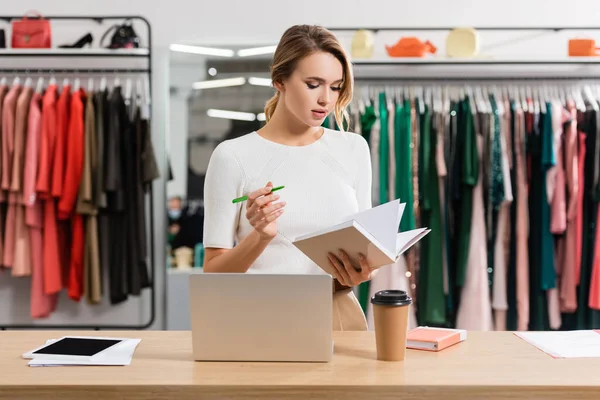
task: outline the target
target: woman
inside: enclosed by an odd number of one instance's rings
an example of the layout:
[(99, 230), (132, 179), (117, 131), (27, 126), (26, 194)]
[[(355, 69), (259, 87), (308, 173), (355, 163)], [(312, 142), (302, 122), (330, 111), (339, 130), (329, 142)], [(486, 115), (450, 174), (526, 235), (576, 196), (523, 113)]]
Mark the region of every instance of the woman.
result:
[[(301, 25), (289, 28), (283, 35), (275, 52), (271, 69), (271, 77), (276, 93), (265, 105), (266, 125), (257, 131), (220, 143), (215, 149), (209, 162), (205, 183), (205, 218), (204, 222), (205, 272), (236, 272), (284, 274), (319, 274), (325, 272), (291, 244), (294, 237), (338, 223), (350, 215), (371, 207), (371, 163), (368, 145), (361, 135), (327, 129), (321, 126), (326, 117), (333, 112), (338, 126), (342, 126), (347, 116), (345, 109), (353, 97), (353, 75), (346, 53), (333, 34), (321, 27)], [(330, 254), (330, 262), (335, 269), (333, 303), (334, 330), (365, 330), (367, 326), (365, 316), (351, 288), (373, 277), (372, 269), (363, 260), (360, 273), (349, 264), (346, 251), (353, 249), (341, 249), (337, 254)], [(233, 204), (231, 199), (248, 194), (247, 202)], [(286, 186), (282, 190), (271, 193), (274, 184)]]

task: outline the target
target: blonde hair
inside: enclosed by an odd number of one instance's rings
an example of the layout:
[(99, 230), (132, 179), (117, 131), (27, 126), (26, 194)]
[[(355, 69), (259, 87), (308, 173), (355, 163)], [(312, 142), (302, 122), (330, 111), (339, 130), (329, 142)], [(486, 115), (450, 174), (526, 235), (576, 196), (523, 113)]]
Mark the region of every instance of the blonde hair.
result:
[[(339, 96), (334, 108), (335, 119), (339, 129), (344, 130), (344, 120), (347, 124), (349, 120), (346, 108), (352, 100), (353, 94), (353, 77), (351, 65), (345, 51), (333, 33), (320, 26), (310, 25), (294, 25), (286, 30), (282, 36), (275, 51), (270, 69), (272, 83), (281, 82), (291, 76), (298, 62), (302, 59), (316, 52), (321, 51), (329, 53), (336, 57), (342, 65), (343, 71), (342, 83), (340, 89)], [(267, 122), (272, 117), (279, 100), (279, 90), (267, 103), (264, 110)]]

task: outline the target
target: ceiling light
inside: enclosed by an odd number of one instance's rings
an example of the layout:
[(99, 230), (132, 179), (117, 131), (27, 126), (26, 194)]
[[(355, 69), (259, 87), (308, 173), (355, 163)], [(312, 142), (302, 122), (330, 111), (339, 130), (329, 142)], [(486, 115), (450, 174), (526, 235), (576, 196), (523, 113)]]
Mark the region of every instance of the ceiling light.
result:
[(232, 78), (215, 80), (199, 81), (192, 84), (193, 89), (203, 89), (225, 87), (236, 86), (240, 86), (246, 84), (246, 80), (243, 76), (238, 78)]
[(194, 46), (179, 44), (170, 44), (170, 50), (173, 51), (188, 53), (197, 54), (218, 56), (227, 57), (233, 57), (235, 53), (233, 50), (228, 49), (210, 48), (206, 47)]
[(260, 121), (264, 121), (266, 120), (266, 116), (265, 113), (261, 113), (257, 114), (257, 120)]
[(275, 45), (273, 46), (258, 47), (254, 48), (242, 49), (237, 52), (237, 55), (241, 57), (251, 56), (256, 55), (269, 54), (274, 53), (277, 46)]
[(209, 67), (208, 74), (211, 76), (215, 76), (217, 74), (217, 70), (213, 67), (211, 67), (210, 69)]
[(248, 121), (255, 121), (257, 116), (253, 113), (234, 111), (223, 110), (213, 109), (207, 109), (207, 115), (211, 117), (220, 118), (239, 120)]
[(270, 86), (273, 84), (272, 83), (271, 79), (267, 78), (251, 77), (249, 78), (248, 79), (248, 83), (252, 85), (261, 86)]

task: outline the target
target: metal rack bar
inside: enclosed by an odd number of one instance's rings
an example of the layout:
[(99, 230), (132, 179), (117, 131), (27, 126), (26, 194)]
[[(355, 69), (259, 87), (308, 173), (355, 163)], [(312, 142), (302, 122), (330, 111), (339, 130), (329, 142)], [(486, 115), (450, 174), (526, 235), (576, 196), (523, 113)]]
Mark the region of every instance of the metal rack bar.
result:
[[(148, 59), (148, 68), (100, 69), (81, 68), (39, 69), (34, 68), (26, 69), (0, 69), (0, 71), (7, 73), (55, 73), (68, 72), (84, 73), (88, 72), (113, 73), (148, 73), (149, 94), (152, 99), (152, 28), (150, 22), (142, 16), (129, 15), (83, 16), (56, 15), (43, 17), (48, 20), (93, 21), (101, 23), (105, 20), (140, 20), (147, 25), (148, 33), (148, 54), (133, 53), (135, 57), (144, 57)], [(149, 196), (150, 230), (149, 234), (150, 238), (149, 248), (150, 270), (149, 274), (150, 282), (150, 317), (147, 322), (139, 325), (84, 324), (80, 325), (63, 324), (59, 325), (53, 324), (18, 324), (0, 325), (0, 330), (15, 329), (89, 329), (93, 330), (108, 329), (114, 330), (127, 329), (147, 329), (153, 324), (156, 318), (155, 256), (154, 235), (154, 222), (153, 213), (154, 209), (153, 192), (154, 192), (152, 182), (148, 191)], [(125, 56), (117, 50), (113, 53), (96, 53), (83, 50), (79, 53), (75, 50), (69, 49), (58, 54), (43, 51), (35, 52), (25, 51), (20, 55), (31, 57), (44, 57), (48, 56), (57, 57), (121, 57)], [(0, 20), (9, 21), (16, 19), (22, 19), (23, 15), (18, 16), (0, 16)], [(0, 52), (0, 57), (13, 56), (19, 53), (15, 52)], [(152, 110), (150, 110), (150, 120), (152, 120)]]
[(18, 50), (10, 51), (0, 51), (0, 57), (4, 58), (9, 57), (33, 57), (37, 58), (42, 57), (65, 58), (74, 57), (78, 58), (91, 57), (128, 58), (147, 58), (148, 54), (129, 52), (122, 52), (118, 51), (110, 52), (86, 52), (83, 50), (79, 53), (71, 51), (65, 52), (37, 51), (24, 51), (22, 52)]
[(19, 74), (54, 74), (77, 73), (81, 74), (90, 73), (102, 73), (106, 74), (115, 73), (149, 73), (150, 69), (136, 68), (115, 68), (117, 69), (109, 68), (58, 68), (50, 69), (46, 68), (36, 69), (26, 69), (20, 68), (16, 69), (8, 68), (0, 68), (0, 73), (4, 73), (8, 74), (12, 73)]
[[(491, 27), (471, 27), (474, 29), (480, 31), (552, 31), (556, 32), (570, 30), (578, 31), (585, 30), (596, 30), (600, 29), (599, 27), (564, 26), (548, 27), (549, 26), (536, 27), (526, 26), (528, 27), (505, 26)], [(428, 27), (377, 27), (362, 26), (360, 27), (329, 27), (328, 30), (333, 31), (355, 31), (361, 29), (370, 30), (375, 32), (380, 31), (445, 31), (454, 29), (457, 27), (436, 27), (432, 26)]]
[(374, 83), (387, 81), (402, 82), (425, 82), (429, 81), (434, 82), (466, 82), (500, 81), (504, 82), (517, 81), (571, 81), (600, 80), (600, 75), (598, 76), (553, 76), (529, 77), (517, 76), (513, 77), (505, 76), (489, 76), (467, 77), (462, 76), (442, 77), (412, 77), (408, 76), (404, 77), (374, 77), (358, 78), (354, 80), (360, 83), (367, 83), (372, 82)]

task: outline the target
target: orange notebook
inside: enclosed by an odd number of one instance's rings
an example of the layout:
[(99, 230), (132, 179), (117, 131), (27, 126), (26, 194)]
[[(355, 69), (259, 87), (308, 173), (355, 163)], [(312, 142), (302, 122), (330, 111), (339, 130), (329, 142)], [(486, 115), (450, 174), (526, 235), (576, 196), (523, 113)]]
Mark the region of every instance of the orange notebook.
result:
[(446, 348), (463, 341), (467, 339), (467, 330), (431, 327), (418, 327), (409, 331), (407, 335), (407, 348), (431, 351), (440, 351)]

